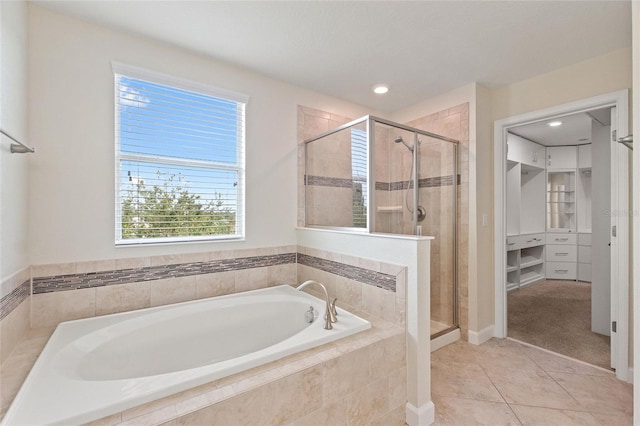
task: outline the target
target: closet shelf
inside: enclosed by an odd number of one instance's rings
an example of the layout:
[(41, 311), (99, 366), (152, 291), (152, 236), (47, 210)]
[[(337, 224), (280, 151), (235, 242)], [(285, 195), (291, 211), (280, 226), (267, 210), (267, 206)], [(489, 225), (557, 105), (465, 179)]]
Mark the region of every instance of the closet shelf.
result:
[(523, 286), (537, 282), (545, 279), (544, 275), (540, 274), (541, 273), (530, 271), (532, 272), (526, 272), (521, 275), (520, 286)]
[(508, 265), (506, 269), (506, 271), (507, 273), (514, 272), (518, 270), (518, 266), (516, 265), (514, 266)]
[(537, 258), (533, 256), (524, 256), (523, 258), (522, 256), (520, 268), (523, 269), (542, 264), (544, 263), (544, 260), (540, 258)]

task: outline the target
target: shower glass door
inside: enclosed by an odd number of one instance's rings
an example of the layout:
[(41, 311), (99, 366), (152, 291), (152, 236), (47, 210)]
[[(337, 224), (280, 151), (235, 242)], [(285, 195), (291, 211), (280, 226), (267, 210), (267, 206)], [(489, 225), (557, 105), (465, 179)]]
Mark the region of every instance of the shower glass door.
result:
[(375, 134), (375, 232), (411, 235), (427, 235), (435, 237), (431, 245), (431, 336), (435, 336), (457, 326), (456, 261), (457, 196), (457, 144), (389, 124), (376, 121), (374, 126)]
[(421, 227), (421, 234), (436, 237), (431, 246), (431, 333), (432, 337), (457, 325), (456, 262), (456, 223), (459, 218), (457, 210), (458, 184), (456, 144), (425, 136), (418, 135), (420, 140), (418, 181), (419, 185), (418, 205), (424, 208), (427, 217), (416, 226)]

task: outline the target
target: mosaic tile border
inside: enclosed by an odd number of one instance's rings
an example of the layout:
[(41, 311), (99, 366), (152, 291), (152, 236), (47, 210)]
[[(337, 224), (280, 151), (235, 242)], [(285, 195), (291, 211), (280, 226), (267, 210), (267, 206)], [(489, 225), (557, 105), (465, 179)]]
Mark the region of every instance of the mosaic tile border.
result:
[[(453, 175), (447, 175), (443, 176), (419, 179), (418, 182), (419, 188), (450, 186), (453, 184)], [(389, 191), (402, 190), (406, 189), (413, 186), (410, 185), (410, 181), (389, 182)], [(457, 185), (460, 185), (461, 181), (461, 176), (459, 173), (457, 176)]]
[(0, 320), (4, 319), (7, 316), (24, 301), (29, 297), (31, 284), (30, 280), (27, 280), (12, 291), (0, 299)]
[(382, 273), (363, 268), (312, 256), (298, 253), (298, 264), (315, 268), (327, 272), (377, 287), (395, 292), (396, 290), (396, 278), (395, 276)]
[(33, 278), (33, 294), (38, 294), (61, 291), (82, 289), (137, 282), (150, 281), (171, 278), (232, 271), (296, 263), (296, 253), (234, 258), (219, 260), (166, 265), (88, 273), (73, 274)]
[(340, 178), (321, 176), (309, 175), (305, 175), (305, 184), (312, 186), (322, 186), (342, 188), (347, 188), (351, 189), (355, 183), (365, 183), (365, 180)]
[(40, 294), (99, 287), (196, 275), (234, 271), (289, 264), (299, 264), (311, 267), (369, 285), (396, 292), (396, 277), (364, 268), (299, 253), (286, 253), (283, 254), (237, 258), (136, 268), (95, 272), (39, 277), (26, 281), (0, 300), (0, 321), (7, 316), (32, 294)]
[[(307, 175), (305, 178), (305, 184), (311, 186), (323, 186), (341, 188), (352, 188), (353, 183), (364, 183), (364, 181), (355, 180), (340, 178)], [(453, 175), (439, 176), (419, 179), (419, 188), (423, 188), (449, 186), (453, 185)], [(388, 182), (377, 181), (375, 185), (377, 190), (390, 191), (404, 190), (411, 187), (409, 180), (404, 181)], [(457, 174), (457, 185), (461, 184), (461, 175)]]

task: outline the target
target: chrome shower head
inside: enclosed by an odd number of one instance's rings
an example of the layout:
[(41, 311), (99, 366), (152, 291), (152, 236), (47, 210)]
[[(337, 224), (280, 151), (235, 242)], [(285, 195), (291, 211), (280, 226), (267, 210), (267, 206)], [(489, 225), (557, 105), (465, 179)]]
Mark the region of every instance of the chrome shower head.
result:
[(408, 145), (403, 139), (402, 136), (398, 136), (394, 141), (396, 143), (402, 143), (409, 151), (413, 152), (413, 147)]

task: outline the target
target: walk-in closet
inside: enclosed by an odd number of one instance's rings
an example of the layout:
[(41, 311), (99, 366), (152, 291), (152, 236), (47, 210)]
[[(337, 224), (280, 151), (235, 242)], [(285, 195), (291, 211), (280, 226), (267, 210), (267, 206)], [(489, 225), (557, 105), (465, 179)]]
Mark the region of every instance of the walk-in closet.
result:
[(507, 135), (506, 219), (507, 240), (506, 253), (507, 324), (508, 336), (607, 368), (610, 364), (609, 328), (610, 324), (610, 189), (611, 170), (610, 151), (612, 109), (585, 112), (512, 128)]

